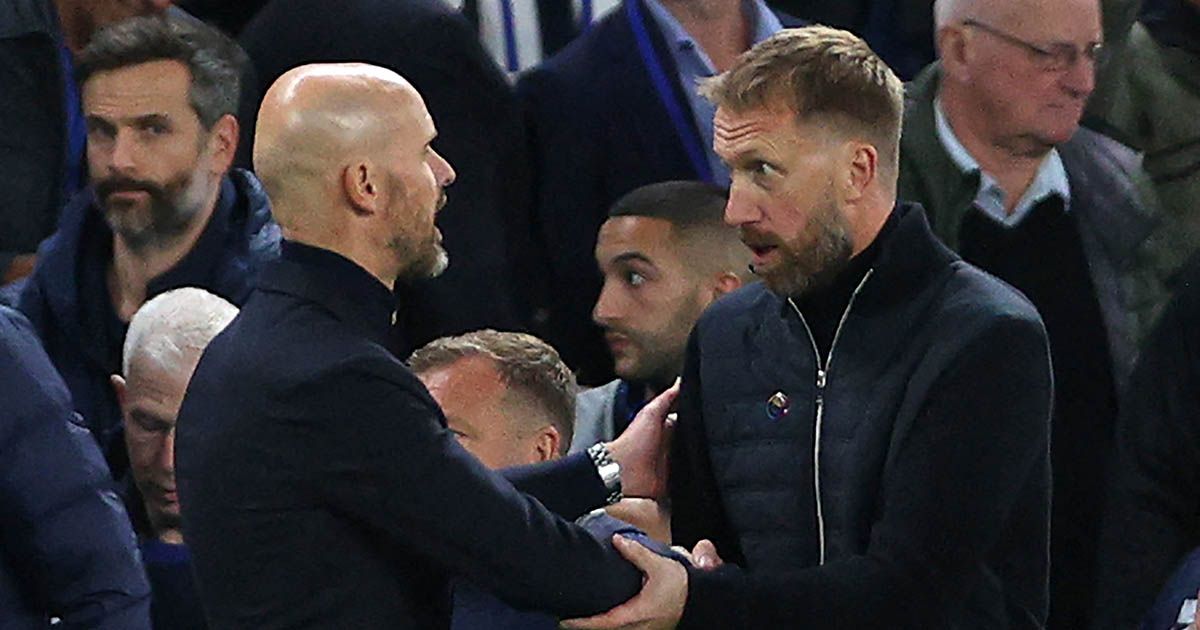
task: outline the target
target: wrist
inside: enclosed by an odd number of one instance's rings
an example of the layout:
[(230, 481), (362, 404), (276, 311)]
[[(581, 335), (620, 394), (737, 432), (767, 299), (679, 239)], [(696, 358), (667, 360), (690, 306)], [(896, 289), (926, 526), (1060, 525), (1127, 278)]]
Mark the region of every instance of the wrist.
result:
[(600, 442), (587, 449), (587, 453), (591, 459), (608, 493), (606, 500), (607, 505), (615, 504), (623, 498), (621, 478), (621, 467), (619, 463), (613, 456), (607, 444)]

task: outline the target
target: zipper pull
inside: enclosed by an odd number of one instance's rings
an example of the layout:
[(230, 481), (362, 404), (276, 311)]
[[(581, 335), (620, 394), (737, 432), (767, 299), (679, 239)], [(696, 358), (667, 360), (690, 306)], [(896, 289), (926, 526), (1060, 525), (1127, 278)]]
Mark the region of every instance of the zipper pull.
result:
[(824, 389), (826, 382), (826, 372), (824, 369), (818, 368), (817, 373), (817, 380), (816, 384), (819, 389)]

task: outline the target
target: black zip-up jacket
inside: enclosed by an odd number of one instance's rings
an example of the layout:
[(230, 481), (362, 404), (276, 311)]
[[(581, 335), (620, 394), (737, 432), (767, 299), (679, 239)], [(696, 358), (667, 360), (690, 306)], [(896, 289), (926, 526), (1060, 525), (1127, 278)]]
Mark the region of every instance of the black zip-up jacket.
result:
[(874, 262), (854, 288), (830, 345), (820, 358), (801, 309), (756, 284), (716, 302), (699, 321), (690, 338), (671, 466), (672, 521), (676, 545), (711, 538), (730, 565), (711, 574), (690, 569), (689, 597), (680, 628), (783, 627), (832, 628), (1042, 628), (1046, 620), (1050, 494), (1048, 436), (1053, 384), (1044, 327), (1034, 308), (1014, 289), (964, 262), (935, 239), (919, 206), (900, 206), (873, 247)]

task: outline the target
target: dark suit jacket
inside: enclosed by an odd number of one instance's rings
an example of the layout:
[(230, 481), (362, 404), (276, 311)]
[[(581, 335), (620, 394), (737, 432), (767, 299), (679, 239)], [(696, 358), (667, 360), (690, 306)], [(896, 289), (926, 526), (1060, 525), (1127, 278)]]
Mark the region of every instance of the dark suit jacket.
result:
[[(209, 344), (191, 381), (178, 418), (176, 459), (185, 535), (193, 554), (202, 600), (214, 628), (445, 628), (449, 620), (448, 574), (457, 574), (520, 608), (539, 608), (563, 617), (591, 616), (626, 600), (640, 589), (641, 575), (613, 551), (486, 468), (458, 445), (437, 405), (416, 377), (382, 346), (393, 310), (390, 292), (359, 266), (331, 252), (285, 242), (281, 260), (264, 271), (259, 287), (227, 329)], [(593, 469), (588, 483), (564, 482), (572, 493), (603, 503), (603, 487)], [(560, 464), (568, 468), (587, 458), (583, 454)]]
[[(640, 55), (628, 12), (623, 4), (553, 57), (521, 78), (516, 89), (526, 118), (534, 177), (534, 234), (544, 252), (550, 283), (548, 296), (549, 318), (543, 334), (588, 384), (599, 384), (612, 379), (611, 359), (590, 314), (602, 284), (594, 257), (595, 239), (612, 203), (635, 188), (660, 181), (699, 179)], [(669, 82), (676, 102), (682, 104), (691, 141), (701, 142), (676, 66), (645, 4), (641, 4), (641, 20)], [(797, 25), (795, 19), (779, 15), (785, 27)]]
[(252, 59), (264, 90), (288, 69), (309, 62), (363, 61), (392, 69), (408, 79), (422, 95), (440, 133), (433, 145), (455, 168), (459, 179), (448, 191), (449, 203), (437, 217), (452, 264), (440, 278), (398, 291), (404, 320), (397, 328), (404, 332), (393, 348), (401, 355), (439, 336), (483, 328), (522, 329), (526, 318), (523, 285), (513, 282), (512, 260), (529, 249), (508, 226), (528, 223), (525, 219), (523, 142), (515, 101), (507, 81), (478, 41), (469, 24), (440, 0), (349, 0), (334, 3), (323, 0), (273, 0), (243, 30), (240, 40)]

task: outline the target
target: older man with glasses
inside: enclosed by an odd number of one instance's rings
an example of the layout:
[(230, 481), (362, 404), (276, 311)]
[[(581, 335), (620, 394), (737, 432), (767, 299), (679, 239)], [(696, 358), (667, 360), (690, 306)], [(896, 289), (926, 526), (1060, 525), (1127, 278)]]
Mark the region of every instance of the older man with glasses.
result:
[(1051, 628), (1086, 628), (1106, 462), (1112, 444), (1118, 394), (1129, 372), (1138, 339), (1163, 299), (1161, 254), (1146, 238), (1157, 222), (1156, 210), (1138, 194), (1145, 182), (1136, 155), (1126, 147), (1078, 126), (1103, 56), (1101, 13), (1097, 0), (938, 0), (934, 8), (940, 61), (925, 70), (908, 88), (907, 112), (901, 145), (900, 198), (922, 203), (938, 236), (966, 259), (1019, 288), (1035, 305), (1047, 323), (1056, 389), (1051, 455), (1054, 480), (1051, 537)]

